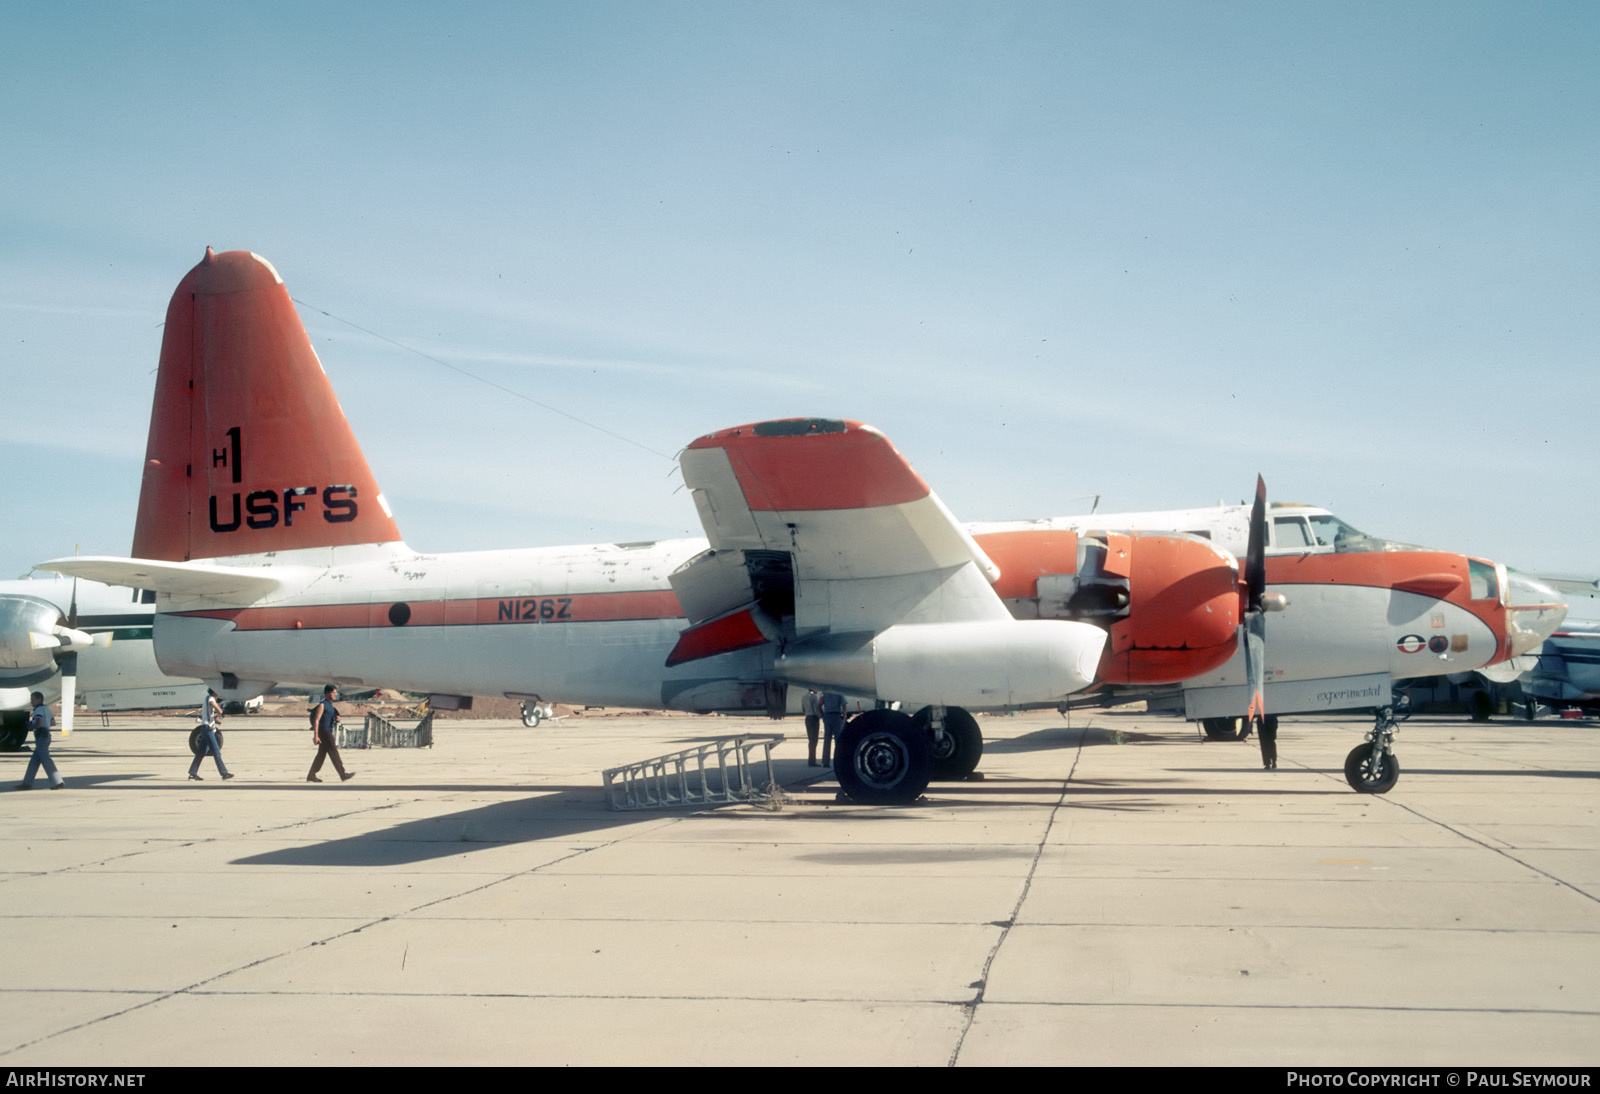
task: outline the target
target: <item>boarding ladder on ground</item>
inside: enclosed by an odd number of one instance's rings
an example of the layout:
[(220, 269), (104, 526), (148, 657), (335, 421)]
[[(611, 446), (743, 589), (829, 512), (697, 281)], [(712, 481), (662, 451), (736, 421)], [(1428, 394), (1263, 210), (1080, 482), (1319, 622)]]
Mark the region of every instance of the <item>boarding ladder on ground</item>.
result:
[(433, 747), (433, 712), (429, 711), (415, 727), (403, 727), (369, 711), (365, 716), (364, 724), (359, 728), (348, 728), (341, 722), (337, 733), (339, 747), (360, 749), (373, 748), (412, 748)]
[[(689, 805), (707, 805), (743, 802), (766, 798), (777, 784), (772, 767), (771, 749), (784, 740), (783, 734), (723, 738), (667, 755), (606, 770), (603, 775), (608, 804), (612, 810), (634, 810)], [(765, 764), (765, 781), (756, 781), (757, 767)]]

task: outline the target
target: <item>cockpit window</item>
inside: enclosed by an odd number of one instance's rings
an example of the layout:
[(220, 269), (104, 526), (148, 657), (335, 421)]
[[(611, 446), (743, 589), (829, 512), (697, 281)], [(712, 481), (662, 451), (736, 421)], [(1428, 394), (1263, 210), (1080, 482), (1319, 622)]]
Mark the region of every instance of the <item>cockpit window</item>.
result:
[(1475, 600), (1490, 599), (1498, 599), (1499, 595), (1497, 578), (1493, 564), (1475, 560), (1469, 560), (1470, 597)]
[(1339, 548), (1342, 541), (1357, 540), (1368, 538), (1363, 533), (1331, 514), (1314, 515), (1309, 518), (1313, 534), (1319, 546)]

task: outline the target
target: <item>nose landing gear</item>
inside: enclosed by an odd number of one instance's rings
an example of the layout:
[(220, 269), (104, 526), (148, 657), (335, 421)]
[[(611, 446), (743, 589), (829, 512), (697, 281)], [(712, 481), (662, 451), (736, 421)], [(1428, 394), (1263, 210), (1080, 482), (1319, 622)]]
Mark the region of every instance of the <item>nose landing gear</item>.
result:
[(1345, 776), (1350, 786), (1359, 793), (1383, 794), (1393, 788), (1399, 779), (1400, 767), (1397, 757), (1393, 753), (1393, 739), (1399, 723), (1406, 715), (1396, 713), (1395, 707), (1387, 706), (1377, 709), (1373, 729), (1366, 734), (1364, 743), (1358, 746), (1347, 755), (1344, 767)]

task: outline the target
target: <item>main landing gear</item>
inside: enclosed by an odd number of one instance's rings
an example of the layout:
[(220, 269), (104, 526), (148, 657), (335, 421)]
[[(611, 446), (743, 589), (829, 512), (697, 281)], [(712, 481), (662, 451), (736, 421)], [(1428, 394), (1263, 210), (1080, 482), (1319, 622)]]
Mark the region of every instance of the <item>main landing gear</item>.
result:
[(931, 733), (933, 760), (933, 781), (958, 781), (967, 779), (976, 769), (983, 753), (982, 734), (974, 717), (967, 710), (957, 707), (928, 706), (921, 709), (913, 717), (914, 722)]
[(1373, 729), (1366, 734), (1365, 742), (1351, 751), (1346, 758), (1344, 770), (1347, 781), (1356, 792), (1380, 794), (1388, 792), (1398, 781), (1401, 767), (1393, 753), (1393, 739), (1399, 723), (1405, 718), (1404, 714), (1397, 715), (1394, 707), (1385, 707), (1377, 709)]
[(1239, 727), (1242, 720), (1237, 718), (1207, 718), (1199, 720), (1201, 728), (1207, 740), (1222, 741), (1232, 741), (1241, 739)]
[(961, 707), (923, 707), (914, 717), (889, 709), (876, 709), (861, 713), (847, 723), (835, 745), (834, 770), (842, 791), (854, 801), (865, 804), (910, 804), (923, 794), (931, 780), (952, 781), (970, 777), (982, 756), (982, 735), (974, 717)]

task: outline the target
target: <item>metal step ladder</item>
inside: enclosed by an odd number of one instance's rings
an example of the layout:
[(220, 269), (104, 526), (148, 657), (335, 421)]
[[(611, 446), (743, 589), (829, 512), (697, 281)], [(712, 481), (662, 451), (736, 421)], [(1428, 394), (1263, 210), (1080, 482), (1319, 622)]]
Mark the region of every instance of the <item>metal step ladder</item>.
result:
[[(786, 739), (782, 734), (723, 738), (685, 750), (603, 771), (608, 807), (620, 811), (691, 805), (728, 804), (765, 798), (776, 785), (771, 756), (772, 748)], [(765, 766), (765, 780), (758, 783), (756, 777), (759, 764)], [(753, 757), (759, 749), (760, 759)]]
[(407, 728), (398, 725), (371, 711), (365, 715), (364, 724), (359, 728), (348, 728), (341, 723), (337, 735), (339, 747), (360, 749), (373, 748), (412, 748), (433, 747), (433, 712), (429, 711), (416, 726)]

